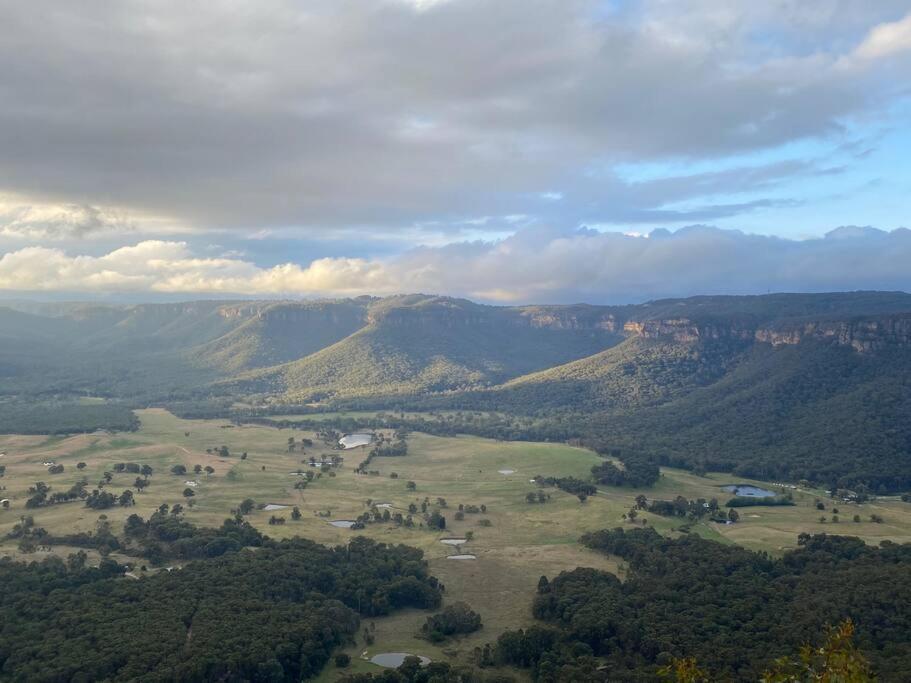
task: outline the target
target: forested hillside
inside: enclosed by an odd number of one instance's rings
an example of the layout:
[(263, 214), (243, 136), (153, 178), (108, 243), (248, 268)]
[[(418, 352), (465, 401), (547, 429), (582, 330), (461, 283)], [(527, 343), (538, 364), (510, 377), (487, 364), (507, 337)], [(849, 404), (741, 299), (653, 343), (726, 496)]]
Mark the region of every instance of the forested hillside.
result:
[(420, 551), (402, 546), (388, 546), (359, 537), (346, 546), (331, 549), (298, 538), (251, 551), (233, 552), (219, 558), (192, 563), (181, 569), (136, 579), (122, 576), (125, 568), (105, 560), (99, 568), (90, 568), (76, 555), (66, 564), (57, 558), (29, 564), (0, 560), (0, 602), (5, 617), (0, 622), (0, 678), (5, 680), (44, 681), (157, 680), (228, 680), (295, 681), (312, 677), (325, 665), (333, 649), (348, 642), (358, 630), (361, 615), (383, 615), (404, 607), (433, 608), (442, 600), (436, 580), (429, 576)]
[[(801, 537), (801, 547), (779, 559), (691, 536), (667, 540), (651, 529), (615, 530), (591, 534), (582, 539), (589, 547), (624, 558), (630, 574), (622, 581), (612, 574), (583, 568), (541, 581), (534, 607), (535, 616), (546, 626), (506, 634), (499, 639), (496, 654), (500, 661), (532, 667), (539, 680), (566, 682), (578, 680), (629, 681), (658, 680), (658, 670), (676, 658), (694, 657), (711, 680), (757, 681), (774, 659), (792, 653), (826, 628), (850, 617), (856, 627), (855, 641), (881, 681), (905, 681), (911, 664), (911, 647), (906, 636), (911, 625), (911, 546), (888, 543), (873, 549), (857, 539), (822, 535)], [(590, 657), (606, 658), (606, 665), (601, 665)]]
[(366, 395), (381, 396), (410, 395), (494, 385), (513, 377), (595, 353), (620, 341), (622, 337), (590, 320), (564, 327), (562, 319), (533, 317), (513, 309), (503, 309), (439, 297), (403, 297), (383, 301), (369, 308), (369, 325), (349, 337), (310, 356), (284, 366), (259, 373), (237, 384), (241, 391), (278, 393), (298, 401), (317, 399), (347, 398)]

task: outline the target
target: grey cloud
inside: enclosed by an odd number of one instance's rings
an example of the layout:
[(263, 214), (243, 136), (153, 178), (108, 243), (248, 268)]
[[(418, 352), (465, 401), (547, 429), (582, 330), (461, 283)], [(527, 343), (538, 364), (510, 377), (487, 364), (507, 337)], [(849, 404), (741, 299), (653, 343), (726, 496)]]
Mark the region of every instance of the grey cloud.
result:
[(19, 200), (7, 201), (0, 200), (0, 237), (12, 240), (43, 240), (58, 241), (78, 239), (91, 235), (108, 235), (115, 234), (119, 237), (135, 231), (136, 225), (129, 216), (122, 212), (85, 204), (35, 205), (23, 203)]
[[(163, 2), (77, 3), (38, 0), (3, 4), (0, 15), (0, 189), (44, 200), (115, 206), (211, 227), (392, 225), (528, 212), (530, 192), (567, 191), (559, 212), (593, 221), (660, 211), (668, 204), (746, 185), (761, 190), (770, 180), (719, 175), (711, 187), (697, 182), (631, 188), (590, 177), (583, 169), (625, 161), (674, 157), (698, 159), (735, 154), (841, 130), (844, 118), (873, 107), (889, 90), (867, 67), (839, 68), (838, 57), (851, 50), (877, 22), (897, 20), (902, 3), (839, 2), (839, 15), (827, 0), (780, 3), (787, 11), (774, 15), (755, 8), (764, 3), (644, 2), (639, 15), (605, 15), (597, 0), (463, 0), (417, 5), (401, 0), (315, 0), (305, 3)], [(792, 53), (771, 54), (749, 38), (758, 28), (792, 36)], [(741, 209), (712, 200), (692, 220), (708, 220)], [(794, 26), (816, 27), (812, 44), (793, 30)]]

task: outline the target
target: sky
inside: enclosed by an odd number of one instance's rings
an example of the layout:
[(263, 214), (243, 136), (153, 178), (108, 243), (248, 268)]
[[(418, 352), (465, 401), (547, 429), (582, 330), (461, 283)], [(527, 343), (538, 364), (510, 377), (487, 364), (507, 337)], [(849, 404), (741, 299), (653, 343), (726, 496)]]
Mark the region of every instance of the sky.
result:
[(218, 297), (309, 298), (416, 292), (456, 295), (493, 303), (626, 303), (671, 296), (869, 289), (911, 290), (911, 0), (300, 0), (183, 2), (176, 0), (34, 0), (0, 3), (0, 297), (156, 300)]

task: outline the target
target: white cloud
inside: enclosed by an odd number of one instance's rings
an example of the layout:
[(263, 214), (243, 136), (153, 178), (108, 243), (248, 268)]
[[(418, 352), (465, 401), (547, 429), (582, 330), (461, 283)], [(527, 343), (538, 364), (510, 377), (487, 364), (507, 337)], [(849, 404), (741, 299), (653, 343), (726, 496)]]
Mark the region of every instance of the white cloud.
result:
[(59, 249), (32, 246), (0, 256), (0, 290), (55, 291), (99, 293), (231, 294), (253, 296), (328, 296), (414, 292), (436, 292), (502, 302), (630, 302), (662, 297), (717, 293), (739, 294), (772, 291), (826, 291), (852, 289), (911, 289), (911, 231), (901, 229), (889, 233), (868, 228), (842, 228), (821, 239), (796, 241), (695, 226), (675, 233), (656, 231), (647, 236), (589, 230), (572, 231), (524, 230), (502, 241), (461, 243), (440, 247), (416, 249), (392, 259), (321, 258), (305, 266), (289, 263), (265, 269), (237, 257), (199, 258), (184, 242), (146, 241), (99, 256), (69, 255)]
[(854, 53), (857, 58), (870, 60), (885, 58), (911, 50), (911, 12), (902, 19), (897, 21), (882, 23), (873, 28), (865, 39), (857, 48)]

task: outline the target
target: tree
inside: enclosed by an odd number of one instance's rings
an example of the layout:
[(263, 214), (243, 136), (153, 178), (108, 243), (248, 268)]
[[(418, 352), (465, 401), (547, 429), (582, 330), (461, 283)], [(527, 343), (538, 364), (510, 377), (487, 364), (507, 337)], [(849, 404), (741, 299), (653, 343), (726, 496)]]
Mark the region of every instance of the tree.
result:
[(121, 495), (118, 500), (119, 505), (123, 507), (128, 507), (134, 505), (135, 501), (132, 491), (126, 489)]
[(146, 464), (143, 464), (140, 469), (140, 472), (143, 476), (148, 477), (152, 476), (153, 472), (154, 471), (152, 467)]
[(215, 472), (214, 468), (208, 465), (204, 468), (204, 470), (208, 476), (214, 473)]
[(668, 665), (659, 670), (659, 675), (676, 683), (708, 683), (710, 680), (707, 672), (697, 666), (696, 658), (691, 657), (686, 658), (676, 658)]
[(776, 660), (772, 668), (764, 673), (761, 679), (762, 683), (802, 683), (807, 682), (840, 683), (871, 683), (874, 679), (869, 663), (853, 644), (854, 626), (850, 619), (846, 619), (836, 627), (830, 627), (822, 647), (803, 646), (796, 657), (786, 657)]
[(134, 482), (134, 488), (141, 492), (145, 488), (149, 485), (149, 481), (138, 476)]
[(245, 515), (248, 514), (255, 508), (256, 504), (254, 500), (250, 498), (246, 498), (239, 504), (238, 510), (241, 515)]
[(446, 607), (441, 613), (428, 617), (422, 628), (423, 636), (434, 642), (441, 642), (451, 635), (472, 633), (480, 629), (482, 624), (480, 615), (473, 611), (465, 602), (458, 602)]
[(80, 462), (78, 463), (77, 464), (77, 468), (78, 470), (82, 470), (86, 468), (86, 466), (87, 466), (85, 462)]
[(192, 488), (188, 487), (184, 489), (183, 494), (184, 497), (189, 499), (196, 495), (194, 490)]
[(406, 484), (406, 489), (412, 491), (416, 490), (416, 483), (413, 481), (408, 481)]
[[(298, 521), (301, 519), (302, 515), (300, 511), (299, 507), (295, 506), (292, 510), (291, 516), (294, 521)], [(388, 513), (388, 510), (385, 511)]]
[(735, 509), (731, 508), (728, 513), (728, 520), (733, 523), (738, 522), (740, 517)]
[(200, 464), (196, 464), (193, 469), (194, 473), (198, 475), (202, 472), (202, 467)]
[(351, 659), (349, 655), (344, 653), (340, 653), (335, 656), (335, 664), (337, 668), (347, 668), (350, 664)]
[(176, 465), (172, 466), (170, 470), (172, 474), (180, 476), (187, 474), (187, 468), (181, 464)]
[(435, 529), (444, 530), (446, 527), (446, 520), (444, 516), (435, 510), (429, 517), (427, 521), (430, 528)]

